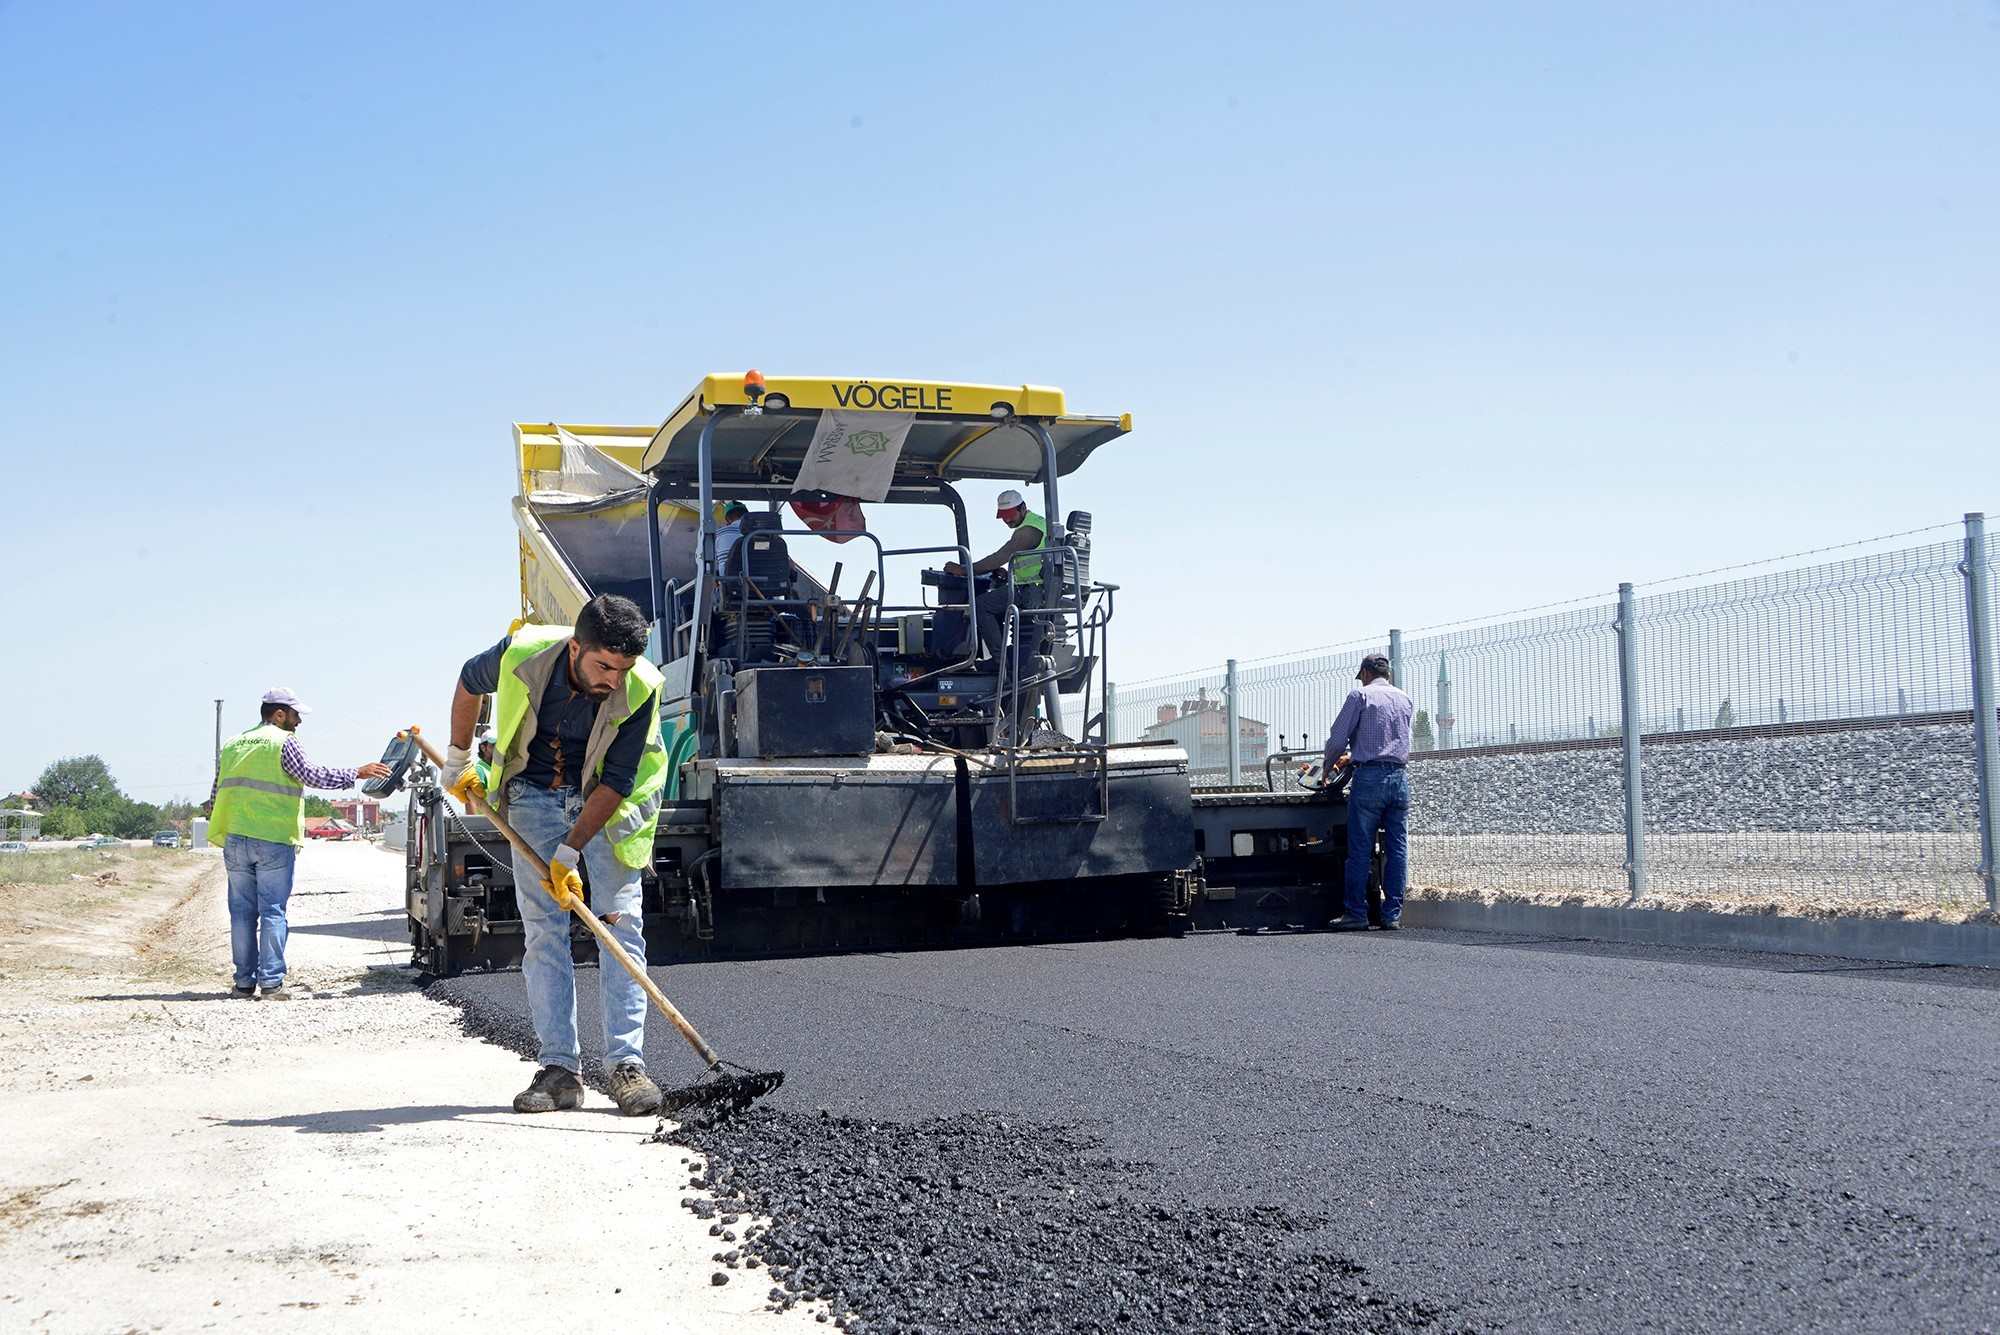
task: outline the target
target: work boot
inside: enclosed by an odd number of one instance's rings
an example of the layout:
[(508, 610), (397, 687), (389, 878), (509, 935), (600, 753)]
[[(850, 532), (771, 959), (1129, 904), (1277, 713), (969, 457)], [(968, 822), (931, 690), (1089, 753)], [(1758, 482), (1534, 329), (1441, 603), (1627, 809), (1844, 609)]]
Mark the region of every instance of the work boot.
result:
[(575, 1074), (553, 1064), (540, 1069), (527, 1089), (514, 1098), (512, 1106), (517, 1113), (534, 1113), (581, 1108), (584, 1088)]
[(253, 999), (256, 995), (256, 988), (254, 984), (244, 984), (232, 985), (231, 993), (235, 998)]
[(1326, 930), (1337, 932), (1364, 932), (1368, 930), (1369, 925), (1366, 919), (1350, 917), (1344, 914), (1336, 916), (1328, 921), (1326, 925)]
[(621, 1064), (613, 1068), (609, 1080), (610, 1093), (622, 1113), (628, 1116), (641, 1116), (656, 1113), (660, 1107), (662, 1096), (660, 1089), (647, 1075), (642, 1065), (631, 1062)]
[(260, 1000), (287, 1001), (292, 1000), (294, 995), (285, 985), (281, 984), (274, 987), (262, 989), (258, 995)]

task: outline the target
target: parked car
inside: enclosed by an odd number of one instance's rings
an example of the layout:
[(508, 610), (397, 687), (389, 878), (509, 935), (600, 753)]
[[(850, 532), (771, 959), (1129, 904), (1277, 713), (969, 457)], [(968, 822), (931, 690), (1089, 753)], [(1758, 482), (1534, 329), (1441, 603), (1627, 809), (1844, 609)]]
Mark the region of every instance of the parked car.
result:
[(78, 844), (79, 849), (91, 849), (123, 845), (121, 840), (107, 835), (98, 834), (87, 837)]
[(25, 853), (30, 851), (28, 843), (20, 841), (5, 841), (0, 843), (0, 853)]
[(173, 830), (165, 830), (156, 832), (151, 841), (155, 847), (172, 848), (179, 848), (181, 843), (179, 832)]

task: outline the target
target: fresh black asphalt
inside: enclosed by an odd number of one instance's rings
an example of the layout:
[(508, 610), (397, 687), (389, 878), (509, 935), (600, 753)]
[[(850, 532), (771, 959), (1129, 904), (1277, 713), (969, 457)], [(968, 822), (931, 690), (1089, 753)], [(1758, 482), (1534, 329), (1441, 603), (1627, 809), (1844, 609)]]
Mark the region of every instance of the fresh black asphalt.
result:
[[(910, 1123), (949, 1138), (981, 1123), (1047, 1129), (1075, 1197), (1134, 1199), (1133, 1178), (1173, 1210), (1282, 1211), (1288, 1227), (1207, 1238), (1229, 1274), (1288, 1265), (1276, 1249), (1351, 1260), (1386, 1311), (1376, 1329), (1435, 1314), (1448, 1327), (1566, 1330), (1975, 1330), (2000, 1324), (2000, 980), (1992, 973), (1409, 930), (1394, 934), (1190, 938), (672, 966), (653, 975), (726, 1057), (788, 1072), (769, 1121), (795, 1169), (800, 1146)], [(432, 993), (463, 1008), (471, 1031), (531, 1051), (517, 972), (440, 981)], [(664, 1085), (696, 1079), (700, 1064), (657, 1018), (648, 1028), (648, 1064)], [(599, 1042), (595, 986), (586, 971), (578, 991), (586, 1048)], [(1278, 1309), (1258, 1323), (1218, 1318), (1217, 1329), (1304, 1329)], [(660, 1169), (661, 1191), (677, 1200), (686, 1188), (677, 1161)], [(818, 1192), (798, 1235), (812, 1238), (812, 1211), (850, 1209)], [(912, 1326), (908, 1306), (869, 1329)]]

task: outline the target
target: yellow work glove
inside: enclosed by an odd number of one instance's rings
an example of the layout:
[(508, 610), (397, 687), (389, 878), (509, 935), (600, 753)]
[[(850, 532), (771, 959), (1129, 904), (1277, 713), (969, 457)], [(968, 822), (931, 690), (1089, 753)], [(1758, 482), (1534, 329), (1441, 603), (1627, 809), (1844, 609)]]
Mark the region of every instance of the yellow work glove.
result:
[(487, 793), (473, 760), (470, 747), (449, 746), (447, 750), (441, 777), (447, 792), (458, 799), (461, 804), (471, 810), (470, 795), (476, 795), (483, 800)]
[(582, 882), (577, 867), (579, 851), (567, 844), (558, 845), (550, 864), (550, 875), (542, 881), (543, 888), (560, 907), (567, 911), (573, 911), (582, 905)]

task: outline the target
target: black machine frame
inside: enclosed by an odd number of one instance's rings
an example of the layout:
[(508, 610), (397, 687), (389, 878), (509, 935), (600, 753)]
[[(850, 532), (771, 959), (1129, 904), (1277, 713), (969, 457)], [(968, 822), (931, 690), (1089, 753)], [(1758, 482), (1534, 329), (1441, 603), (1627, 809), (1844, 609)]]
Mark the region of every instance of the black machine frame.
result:
[[(1058, 449), (1045, 421), (1032, 417), (925, 412), (927, 423), (1024, 431), (1037, 443), (1043, 464), (1037, 477), (1022, 480), (1040, 487), (1048, 526), (1045, 544), (1012, 560), (1041, 559), (1055, 566), (1057, 578), (1043, 578), (1043, 606), (1027, 606), (1011, 600), (1007, 611), (1008, 651), (995, 666), (998, 676), (989, 705), (989, 744), (1005, 756), (1011, 788), (1020, 764), (1023, 691), (1039, 691), (1041, 708), (1057, 731), (1061, 732), (1060, 673), (1050, 668), (1023, 671), (1024, 623), (1042, 623), (1044, 635), (1032, 637), (1037, 645), (1052, 632), (1072, 641), (1090, 666), (1082, 681), (1083, 717), (1077, 740), (1036, 748), (1037, 759), (1068, 758), (1095, 769), (1108, 786), (1109, 721), (1102, 710), (1109, 667), (1109, 624), (1115, 612), (1116, 584), (1082, 584), (1081, 555), (1061, 520)], [(729, 583), (716, 558), (715, 504), (726, 499), (778, 504), (791, 499), (831, 500), (827, 493), (792, 490), (789, 478), (767, 466), (754, 476), (716, 477), (713, 443), (718, 426), (728, 418), (754, 416), (801, 422), (817, 420), (819, 409), (723, 404), (706, 408), (697, 438), (695, 477), (659, 470), (647, 493), (649, 592), (671, 696), (662, 697), (663, 712), (700, 711), (696, 664), (717, 652), (711, 638), (715, 592)], [(976, 588), (965, 505), (948, 478), (896, 481), (883, 499), (888, 504), (943, 504), (952, 514), (956, 544), (887, 548), (869, 530), (761, 529), (764, 535), (863, 538), (875, 547), (876, 579), (884, 594), (862, 610), (868, 621), (857, 628), (866, 643), (878, 639), (885, 614), (958, 610), (970, 618), (975, 614)], [(956, 557), (964, 573), (964, 601), (901, 606), (887, 602), (886, 558), (947, 553)], [(699, 526), (693, 587), (667, 579), (657, 512), (664, 503), (691, 501), (696, 505)], [(900, 685), (897, 690), (972, 670), (977, 661), (976, 641), (961, 658)], [(738, 599), (756, 597), (746, 578), (739, 576)], [(683, 591), (693, 594), (685, 618), (681, 614)]]

